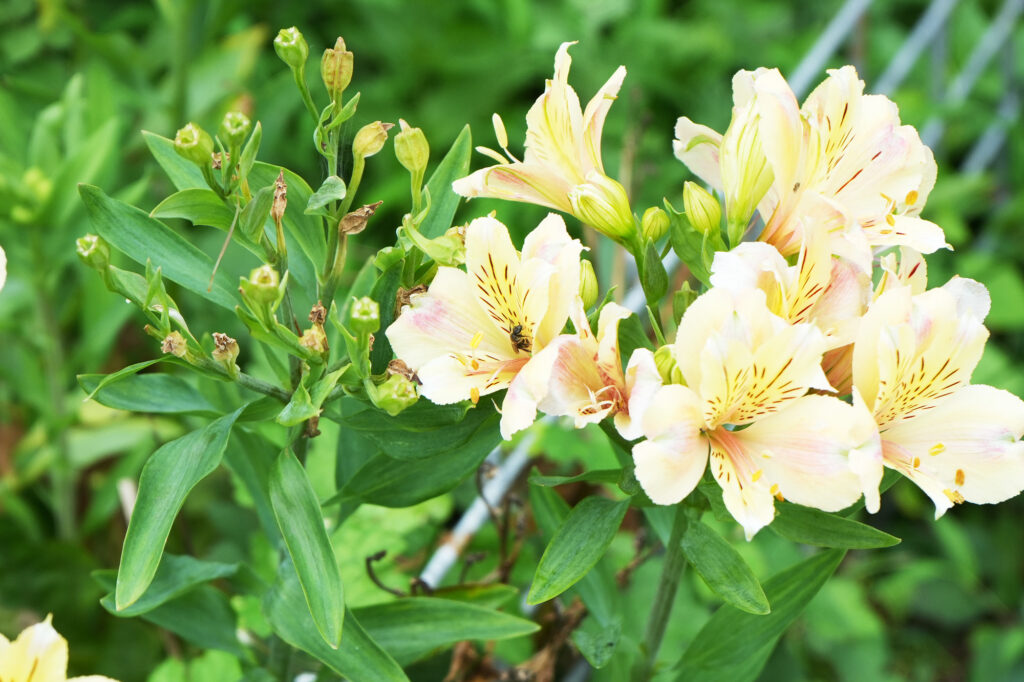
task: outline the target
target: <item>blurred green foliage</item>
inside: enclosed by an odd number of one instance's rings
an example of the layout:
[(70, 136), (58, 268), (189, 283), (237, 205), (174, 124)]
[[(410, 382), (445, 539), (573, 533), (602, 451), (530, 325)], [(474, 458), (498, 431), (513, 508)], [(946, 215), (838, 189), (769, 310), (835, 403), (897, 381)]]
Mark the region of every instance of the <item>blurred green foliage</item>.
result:
[[(490, 114), (501, 112), (517, 153), (525, 130), (524, 114), (548, 75), (558, 43), (575, 38), (573, 79), (579, 93), (593, 92), (620, 63), (630, 72), (606, 127), (605, 160), (625, 178), (640, 209), (667, 197), (678, 205), (687, 171), (670, 154), (671, 127), (679, 114), (721, 129), (729, 118), (731, 73), (765, 64), (791, 72), (841, 3), (766, 3), (753, 0), (619, 0), (414, 2), (383, 0), (307, 3), (175, 0), (118, 4), (72, 0), (8, 0), (0, 6), (0, 242), (8, 253), (10, 276), (0, 301), (0, 628), (8, 636), (49, 612), (71, 644), (71, 671), (101, 672), (123, 680), (235, 680), (243, 669), (234, 655), (202, 648), (144, 621), (111, 617), (98, 606), (104, 592), (89, 572), (116, 566), (125, 529), (120, 494), (156, 446), (200, 424), (191, 418), (129, 415), (86, 401), (73, 379), (80, 372), (108, 372), (157, 354), (133, 314), (73, 259), (74, 240), (89, 230), (74, 186), (81, 181), (100, 185), (148, 209), (171, 190), (146, 151), (140, 129), (168, 136), (189, 119), (213, 130), (226, 110), (239, 107), (263, 123), (263, 158), (316, 178), (323, 174), (310, 141), (295, 139), (304, 110), (269, 42), (278, 28), (297, 25), (317, 52), (341, 34), (356, 55), (354, 88), (363, 92), (356, 124), (403, 117), (426, 132), (435, 149), (445, 149), (468, 121), (478, 144), (491, 145)], [(995, 508), (961, 506), (936, 523), (929, 503), (912, 485), (897, 484), (871, 523), (904, 540), (891, 549), (853, 552), (776, 649), (762, 677), (767, 680), (1024, 680), (1024, 551), (1019, 524), (1024, 504), (1018, 499)], [(947, 117), (946, 136), (936, 149), (941, 178), (924, 215), (943, 226), (956, 252), (930, 258), (933, 286), (957, 272), (986, 282), (993, 295), (992, 342), (974, 380), (1024, 394), (1024, 242), (1015, 236), (1024, 217), (1024, 134), (1013, 128), (995, 167), (982, 175), (960, 176), (955, 171), (989, 123), (1008, 85), (997, 63), (989, 68), (966, 103), (952, 109), (936, 101), (936, 92), (967, 60), (998, 6), (994, 0), (960, 2), (950, 22), (946, 63), (923, 56), (894, 97), (905, 122), (920, 126), (936, 111)], [(332, 536), (337, 550), (359, 558), (387, 549), (375, 579), (403, 591), (476, 488), (468, 482), (452, 493), (405, 510), (362, 505)], [(223, 473), (199, 485), (173, 531), (168, 549), (228, 562), (246, 560), (273, 576), (275, 557), (240, 481)], [(622, 582), (620, 637), (639, 640), (660, 567), (654, 540), (635, 533), (640, 521), (629, 517), (599, 567), (610, 575), (645, 557)], [(926, 6), (922, 0), (876, 2), (833, 65), (853, 61), (869, 84), (880, 74)], [(543, 428), (534, 446), (542, 472), (564, 474), (616, 465), (600, 430), (578, 433)], [(384, 205), (374, 222), (378, 234), (360, 241), (353, 258), (361, 260), (391, 240), (404, 208), (405, 179), (393, 157), (383, 155), (369, 166), (364, 184), (377, 188)], [(698, 576), (686, 576), (662, 655), (675, 661), (718, 604)], [(758, 576), (770, 575), (802, 558), (801, 548), (767, 531), (737, 548)], [(481, 578), (497, 568), (499, 536), (490, 525), (474, 538), (452, 580)], [(333, 480), (338, 427), (327, 423), (308, 456), (311, 479)], [(524, 511), (522, 556), (509, 575), (511, 584), (527, 585), (545, 542)], [(390, 600), (366, 572), (348, 565), (344, 579), (350, 607)], [(524, 233), (545, 213), (536, 207), (500, 204), (502, 220)], [(241, 628), (265, 633), (259, 606), (239, 597), (230, 604)], [(500, 643), (492, 654), (515, 664), (535, 653), (528, 639)], [(413, 679), (439, 680), (448, 668), (448, 653), (416, 664)], [(197, 237), (202, 249), (215, 255), (222, 236), (212, 230)], [(463, 210), (467, 219), (500, 206), (481, 199)], [(580, 630), (593, 639), (612, 636), (589, 618)], [(622, 680), (623, 669), (605, 666), (591, 679)], [(1010, 49), (1002, 58), (1019, 76), (1024, 56)], [(742, 538), (733, 522), (718, 522), (715, 528), (734, 541)], [(586, 492), (586, 483), (559, 489), (572, 503)], [(219, 387), (198, 386), (216, 405)], [(191, 320), (204, 321), (182, 296)]]

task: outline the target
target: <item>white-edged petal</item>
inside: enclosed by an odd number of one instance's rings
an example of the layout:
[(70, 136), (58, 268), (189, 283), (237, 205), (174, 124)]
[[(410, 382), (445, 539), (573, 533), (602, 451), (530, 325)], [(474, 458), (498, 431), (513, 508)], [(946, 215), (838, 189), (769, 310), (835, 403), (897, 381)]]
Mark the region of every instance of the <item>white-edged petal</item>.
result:
[(656, 504), (673, 504), (682, 500), (696, 487), (707, 465), (708, 453), (708, 441), (701, 431), (703, 427), (700, 403), (695, 394), (687, 388), (679, 385), (671, 385), (660, 388), (642, 418), (643, 430), (648, 439), (633, 446), (633, 456), (636, 467), (635, 474), (645, 492)]

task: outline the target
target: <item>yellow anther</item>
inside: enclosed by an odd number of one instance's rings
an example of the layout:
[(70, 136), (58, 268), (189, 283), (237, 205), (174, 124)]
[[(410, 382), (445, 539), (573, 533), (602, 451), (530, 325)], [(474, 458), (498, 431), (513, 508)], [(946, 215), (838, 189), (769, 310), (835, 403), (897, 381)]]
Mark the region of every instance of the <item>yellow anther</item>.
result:
[(894, 217), (891, 213), (886, 215), (886, 222), (891, 226), (895, 226), (895, 221)]
[(943, 492), (952, 503), (956, 504), (960, 504), (966, 501), (961, 493), (948, 489), (944, 489)]
[(912, 464), (913, 468), (917, 469), (920, 465), (921, 461), (919, 457), (914, 457)]
[(946, 446), (942, 443), (937, 443), (929, 449), (929, 455), (936, 456), (942, 453), (946, 450)]
[(763, 475), (763, 471), (762, 470), (758, 470), (753, 473), (751, 477), (751, 481), (756, 483), (762, 476)]
[(771, 495), (775, 496), (779, 495), (779, 487), (777, 484), (773, 484), (770, 489), (770, 491), (769, 491)]
[(917, 190), (912, 190), (907, 193), (904, 203), (908, 206), (911, 206), (915, 204), (919, 197)]
[(780, 502), (785, 502), (785, 500), (784, 496), (780, 493), (777, 493), (773, 496)]
[(958, 486), (963, 486), (965, 479), (965, 472), (961, 469), (957, 469), (955, 473), (955, 484)]
[(480, 393), (478, 387), (473, 387), (470, 391), (470, 397), (471, 401), (474, 405), (478, 404), (480, 397)]
[(492, 116), (492, 122), (496, 138), (500, 148), (504, 149), (508, 147), (508, 139), (507, 132), (502, 119), (499, 114), (495, 113)]
[(473, 370), (479, 370), (480, 366), (478, 361), (476, 359), (472, 359), (470, 363)]
[(483, 339), (483, 331), (478, 331), (472, 338), (470, 345), (470, 348), (474, 350), (479, 346)]

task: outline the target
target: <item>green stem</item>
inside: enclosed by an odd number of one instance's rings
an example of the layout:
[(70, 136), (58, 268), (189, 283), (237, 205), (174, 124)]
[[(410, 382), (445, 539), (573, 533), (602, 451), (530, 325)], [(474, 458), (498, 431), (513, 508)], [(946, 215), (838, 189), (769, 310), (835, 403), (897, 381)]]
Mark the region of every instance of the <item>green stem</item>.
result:
[(353, 170), (348, 184), (346, 190), (346, 194), (338, 214), (339, 218), (343, 218), (349, 211), (360, 183), (365, 166), (365, 158), (358, 155), (353, 155)]
[(294, 79), (307, 110), (313, 119), (315, 125), (319, 125), (319, 115), (313, 102), (308, 88), (305, 81), (304, 73), (304, 69), (292, 69)]
[(642, 647), (645, 651), (644, 659), (635, 671), (634, 678), (635, 682), (647, 682), (652, 679), (656, 660), (664, 636), (680, 582), (687, 562), (681, 548), (681, 540), (686, 528), (687, 520), (684, 505), (678, 504), (675, 515), (654, 602), (650, 613)]
[(274, 398), (284, 403), (288, 403), (291, 398), (291, 394), (279, 387), (241, 372), (235, 378), (231, 377), (223, 366), (207, 358), (199, 358), (193, 363), (198, 370), (218, 375), (226, 379), (231, 380), (248, 389)]

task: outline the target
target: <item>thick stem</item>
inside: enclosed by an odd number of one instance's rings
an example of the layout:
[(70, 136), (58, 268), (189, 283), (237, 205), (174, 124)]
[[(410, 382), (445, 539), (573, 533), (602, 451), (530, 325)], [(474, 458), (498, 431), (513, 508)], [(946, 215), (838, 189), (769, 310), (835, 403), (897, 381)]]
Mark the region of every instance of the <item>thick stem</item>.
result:
[(305, 80), (304, 68), (292, 70), (295, 82), (300, 92), (300, 94), (307, 110), (313, 119), (315, 125), (318, 125), (320, 118), (315, 105), (312, 100), (308, 87)]
[(635, 669), (634, 682), (647, 682), (652, 679), (656, 659), (662, 642), (678, 589), (686, 564), (681, 548), (681, 540), (687, 524), (687, 518), (682, 504), (676, 506), (676, 511), (654, 602), (650, 613), (642, 647), (645, 651), (644, 661)]

